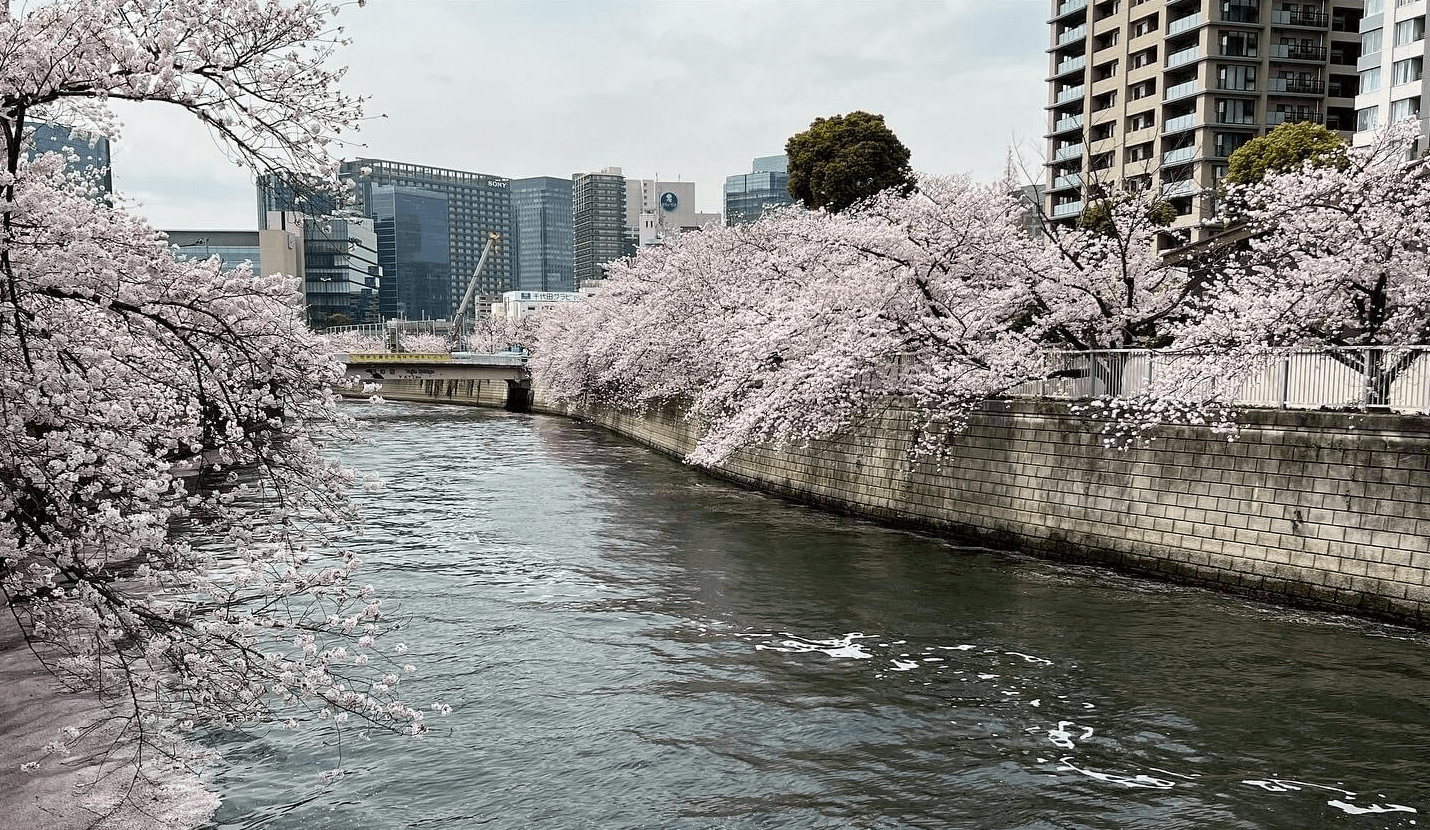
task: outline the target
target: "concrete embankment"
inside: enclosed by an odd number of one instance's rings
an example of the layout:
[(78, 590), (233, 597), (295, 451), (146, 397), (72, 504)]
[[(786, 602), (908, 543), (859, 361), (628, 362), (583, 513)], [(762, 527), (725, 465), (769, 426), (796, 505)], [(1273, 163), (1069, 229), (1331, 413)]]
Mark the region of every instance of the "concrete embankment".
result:
[[(1098, 421), (1068, 413), (1063, 403), (1021, 400), (988, 403), (974, 418), (968, 430), (954, 438), (943, 462), (911, 460), (912, 414), (897, 407), (844, 434), (805, 446), (747, 448), (710, 472), (733, 481), (827, 509), (1058, 559), (1105, 565), (1282, 602), (1430, 628), (1430, 417), (1332, 412), (1253, 410), (1242, 413), (1240, 435), (1232, 442), (1205, 429), (1169, 428), (1147, 447), (1121, 451), (1104, 448)], [(690, 452), (700, 435), (674, 406), (638, 412), (576, 409), (544, 401), (538, 393), (532, 409), (587, 420), (677, 458)]]

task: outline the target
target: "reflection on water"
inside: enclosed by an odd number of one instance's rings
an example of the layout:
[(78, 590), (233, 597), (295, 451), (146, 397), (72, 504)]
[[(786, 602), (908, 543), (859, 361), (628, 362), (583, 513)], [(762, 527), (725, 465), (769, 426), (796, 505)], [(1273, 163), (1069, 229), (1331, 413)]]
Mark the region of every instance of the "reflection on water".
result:
[(370, 580), (397, 601), (420, 671), (407, 695), (454, 706), (425, 739), (347, 735), (340, 750), (349, 775), (326, 788), (317, 777), (338, 751), (331, 737), (280, 732), (238, 738), (224, 749), (230, 765), (215, 781), (226, 797), (216, 821), (223, 828), (1038, 828), (1410, 828), (1430, 817), (1430, 638), (1392, 628), (1300, 613), (945, 542), (820, 513), (733, 488), (593, 428), (560, 419), (481, 410), (391, 404), (354, 407), (369, 424), (370, 443), (342, 450), (351, 465), (381, 474), (387, 489), (360, 497), (369, 520), (359, 545)]

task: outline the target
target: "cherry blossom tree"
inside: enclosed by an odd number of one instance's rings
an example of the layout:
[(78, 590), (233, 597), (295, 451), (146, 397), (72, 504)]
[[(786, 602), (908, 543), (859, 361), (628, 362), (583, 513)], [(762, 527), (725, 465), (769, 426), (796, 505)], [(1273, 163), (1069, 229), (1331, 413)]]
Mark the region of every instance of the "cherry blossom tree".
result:
[(802, 441), (828, 435), (905, 398), (914, 405), (922, 447), (935, 449), (947, 430), (959, 428), (979, 401), (1046, 373), (1042, 350), (1017, 323), (1028, 318), (1030, 269), (1040, 258), (1035, 244), (1018, 229), (1023, 206), (1005, 185), (980, 186), (965, 178), (925, 177), (912, 195), (882, 194), (850, 213), (779, 211), (750, 226), (705, 229), (611, 266), (600, 296), (545, 316), (540, 325), (532, 372), (556, 399), (630, 406), (678, 400), (707, 428), (692, 461), (713, 464), (740, 447), (757, 442)]
[(1334, 164), (1308, 162), (1292, 170), (1268, 173), (1262, 181), (1234, 189), (1231, 193), (1251, 236), (1206, 296), (1204, 317), (1184, 332), (1181, 342), (1211, 356), (1206, 373), (1241, 376), (1264, 363), (1269, 350), (1311, 347), (1336, 347), (1328, 353), (1362, 375), (1366, 388), (1365, 403), (1382, 404), (1393, 380), (1423, 355), (1416, 347), (1430, 341), (1430, 169), (1423, 158), (1411, 158), (1415, 130), (1404, 126), (1386, 132), (1372, 146), (1349, 151)]
[(115, 742), (141, 770), (181, 747), (188, 729), (320, 716), (338, 724), (351, 716), (411, 733), (424, 731), (422, 716), (398, 697), (401, 668), (391, 648), (381, 648), (387, 618), (373, 590), (352, 580), (361, 563), (332, 540), (349, 517), (344, 495), (354, 476), (322, 457), (319, 447), (337, 428), (330, 390), (342, 372), (300, 320), (301, 297), (290, 277), (223, 270), (217, 261), (176, 261), (160, 232), (92, 191), (90, 179), (70, 173), (61, 154), (29, 156), (28, 139), (38, 119), (114, 136), (109, 98), (182, 108), (210, 127), (239, 163), (333, 178), (329, 149), (362, 118), (362, 102), (337, 91), (342, 71), (326, 68), (341, 38), (331, 21), (337, 7), (312, 0), (58, 0), (0, 20), (0, 369), (0, 579), (7, 609), (56, 675), (75, 688), (100, 694)]

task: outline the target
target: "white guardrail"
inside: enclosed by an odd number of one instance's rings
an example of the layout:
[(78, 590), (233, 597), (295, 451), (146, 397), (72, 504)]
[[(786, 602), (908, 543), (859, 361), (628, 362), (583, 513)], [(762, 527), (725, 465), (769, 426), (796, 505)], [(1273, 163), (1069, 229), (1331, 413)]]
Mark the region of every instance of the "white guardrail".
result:
[[(1307, 409), (1373, 409), (1415, 414), (1430, 414), (1430, 345), (1421, 346), (1267, 350), (1249, 365), (1232, 400), (1242, 406)], [(1027, 383), (1009, 391), (1012, 396), (1079, 399), (1110, 395), (1137, 396), (1155, 389), (1155, 381), (1169, 371), (1175, 373), (1177, 361), (1199, 360), (1195, 354), (1142, 350), (1067, 352), (1055, 355), (1055, 377)]]

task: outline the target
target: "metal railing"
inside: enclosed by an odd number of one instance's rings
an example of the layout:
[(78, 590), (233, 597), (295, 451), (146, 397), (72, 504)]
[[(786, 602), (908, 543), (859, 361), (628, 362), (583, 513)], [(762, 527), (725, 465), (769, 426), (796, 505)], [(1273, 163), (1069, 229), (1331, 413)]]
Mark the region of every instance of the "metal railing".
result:
[[(1430, 345), (1393, 347), (1361, 347), (1269, 350), (1240, 364), (1241, 372), (1229, 397), (1235, 405), (1287, 409), (1346, 409), (1387, 411), (1411, 414), (1430, 414)], [(1049, 379), (1028, 382), (1010, 391), (1012, 396), (1066, 399), (1167, 394), (1159, 383), (1187, 374), (1185, 361), (1201, 361), (1196, 354), (1142, 350), (1055, 353)], [(1201, 393), (1211, 393), (1213, 381), (1203, 380)]]

